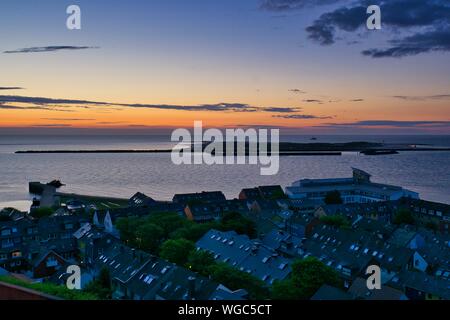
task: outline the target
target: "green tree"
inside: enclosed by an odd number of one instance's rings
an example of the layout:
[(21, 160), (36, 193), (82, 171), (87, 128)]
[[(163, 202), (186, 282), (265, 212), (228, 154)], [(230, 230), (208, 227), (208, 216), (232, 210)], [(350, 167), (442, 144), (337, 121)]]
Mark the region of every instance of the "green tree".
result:
[(395, 214), (393, 218), (393, 223), (398, 225), (403, 224), (407, 224), (412, 225), (415, 223), (414, 219), (410, 210), (406, 209), (399, 209)]
[(221, 220), (220, 224), (218, 227), (219, 230), (224, 231), (234, 231), (240, 234), (246, 234), (251, 238), (255, 238), (257, 233), (255, 223), (241, 214), (236, 212), (232, 212), (225, 214)]
[(150, 223), (145, 223), (138, 226), (136, 230), (136, 243), (138, 248), (144, 251), (151, 253), (156, 253), (160, 245), (164, 235), (164, 230), (160, 226)]
[(171, 262), (181, 266), (185, 265), (187, 261), (190, 253), (195, 250), (195, 244), (191, 241), (184, 239), (177, 239), (175, 240), (168, 240), (163, 243), (161, 247), (160, 253), (160, 257)]
[(31, 216), (38, 219), (50, 216), (55, 212), (55, 210), (49, 207), (41, 207), (31, 211)]
[(213, 280), (224, 285), (232, 290), (245, 289), (249, 294), (250, 299), (258, 300), (267, 299), (270, 291), (263, 281), (246, 272), (241, 271), (230, 266), (224, 263), (217, 263), (210, 266), (208, 272)]
[(183, 227), (179, 228), (170, 234), (168, 238), (175, 239), (179, 239), (181, 238), (196, 242), (206, 234), (209, 230), (213, 229), (218, 228), (218, 223), (213, 222), (209, 223), (200, 224), (190, 221), (188, 221)]
[(107, 300), (112, 298), (112, 290), (109, 269), (105, 267), (103, 267), (100, 272), (97, 278), (91, 282), (87, 285), (84, 291), (91, 293), (103, 300)]
[(194, 250), (189, 254), (186, 265), (187, 268), (204, 276), (209, 276), (209, 268), (215, 264), (216, 263), (214, 258), (212, 254), (209, 252), (202, 250)]
[(273, 287), (272, 293), (273, 299), (293, 299), (297, 300), (308, 299), (324, 284), (326, 284), (339, 287), (341, 285), (338, 274), (332, 269), (321, 262), (321, 261), (314, 257), (308, 257), (304, 259), (295, 261), (292, 265), (292, 271), (290, 277), (286, 280), (277, 282)]
[(334, 204), (342, 204), (343, 202), (341, 195), (339, 191), (335, 190), (336, 191), (331, 191), (327, 193), (324, 200), (327, 205)]
[(121, 218), (117, 219), (117, 221), (115, 225), (117, 229), (120, 233), (121, 240), (127, 243), (128, 244), (136, 246), (136, 231), (138, 227), (141, 223), (140, 224), (140, 219), (136, 217), (127, 217), (125, 218)]
[(322, 216), (320, 219), (321, 222), (327, 225), (329, 225), (339, 227), (348, 227), (350, 224), (346, 217), (345, 217), (341, 215), (334, 215), (330, 216)]

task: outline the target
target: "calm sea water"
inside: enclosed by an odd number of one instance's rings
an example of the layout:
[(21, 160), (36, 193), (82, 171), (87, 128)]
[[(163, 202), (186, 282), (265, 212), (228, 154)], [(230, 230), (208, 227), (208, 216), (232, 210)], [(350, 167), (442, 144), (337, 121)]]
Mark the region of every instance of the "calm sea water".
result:
[[(170, 159), (170, 154), (13, 154), (18, 150), (103, 149), (167, 149), (173, 145), (166, 136), (12, 136), (2, 135), (0, 139), (0, 207), (13, 206), (23, 210), (28, 209), (31, 198), (27, 191), (29, 181), (38, 181), (47, 182), (54, 179), (59, 179), (68, 185), (60, 191), (127, 198), (139, 190), (158, 200), (170, 200), (175, 193), (196, 192), (210, 190), (221, 190), (230, 198), (235, 198), (242, 188), (268, 184), (279, 184), (284, 187), (299, 179), (306, 178), (350, 177), (352, 167), (356, 167), (372, 173), (374, 181), (398, 185), (419, 192), (422, 199), (450, 203), (450, 152), (405, 152), (397, 155), (381, 156), (362, 156), (352, 153), (341, 156), (281, 157), (279, 174), (272, 176), (261, 176), (259, 166), (247, 165), (187, 165), (175, 166)], [(318, 136), (317, 142), (338, 142), (361, 141), (424, 144), (438, 146), (450, 146), (450, 136)], [(281, 141), (311, 142), (309, 136), (284, 136)]]

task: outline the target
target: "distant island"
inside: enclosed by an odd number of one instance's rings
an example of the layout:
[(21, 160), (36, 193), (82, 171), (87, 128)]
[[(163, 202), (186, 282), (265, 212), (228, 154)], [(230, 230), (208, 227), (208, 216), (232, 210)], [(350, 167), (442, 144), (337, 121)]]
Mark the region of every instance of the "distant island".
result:
[[(450, 148), (441, 148), (429, 146), (414, 144), (392, 144), (378, 143), (359, 141), (360, 142), (337, 143), (305, 143), (279, 142), (279, 155), (283, 156), (302, 155), (300, 156), (317, 155), (340, 155), (344, 152), (359, 152), (366, 155), (373, 155), (396, 154), (400, 151), (450, 151)], [(34, 150), (16, 151), (15, 154), (73, 154), (77, 153), (86, 154), (113, 153), (171, 153), (172, 149), (112, 149), (108, 150)], [(211, 142), (203, 143), (203, 151)], [(247, 156), (250, 144), (246, 143)], [(237, 144), (235, 141), (235, 151)], [(225, 141), (224, 143), (224, 151), (225, 149)]]

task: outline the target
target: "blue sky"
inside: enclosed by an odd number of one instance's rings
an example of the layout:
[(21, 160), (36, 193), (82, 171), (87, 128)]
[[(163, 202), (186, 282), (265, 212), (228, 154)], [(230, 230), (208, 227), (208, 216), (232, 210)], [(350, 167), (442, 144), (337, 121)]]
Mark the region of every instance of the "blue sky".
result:
[[(364, 26), (366, 1), (312, 0), (150, 0), (112, 1), (100, 0), (78, 1), (18, 1), (0, 2), (0, 31), (2, 35), (1, 52), (16, 51), (23, 48), (60, 46), (62, 50), (34, 53), (0, 53), (0, 67), (3, 71), (0, 87), (23, 87), (23, 90), (0, 90), (0, 111), (4, 118), (0, 126), (64, 125), (91, 127), (104, 123), (120, 125), (118, 119), (127, 116), (120, 126), (176, 126), (203, 119), (212, 125), (277, 124), (307, 132), (372, 132), (377, 130), (404, 133), (448, 133), (450, 90), (449, 35), (450, 15), (437, 9), (450, 9), (448, 2), (441, 0), (403, 0), (379, 1), (385, 22), (381, 31), (368, 31)], [(122, 106), (125, 110), (115, 111), (59, 105), (60, 108), (75, 109), (65, 118), (96, 119), (75, 124), (61, 116), (61, 110), (28, 110), (26, 114), (19, 107), (33, 107), (33, 99), (8, 109), (4, 103), (12, 101), (5, 95), (81, 100), (122, 104), (144, 104), (150, 107), (145, 110)], [(239, 113), (219, 107), (220, 112), (178, 110), (183, 106), (215, 105), (220, 103), (256, 106), (257, 112)], [(82, 13), (82, 30), (70, 31), (65, 27), (66, 7), (72, 4), (80, 5)], [(62, 46), (92, 47), (84, 50), (66, 50)], [(162, 110), (161, 105), (175, 105), (175, 110)], [(278, 108), (278, 112), (266, 112), (265, 108)], [(281, 111), (287, 108), (297, 109), (289, 114)]]

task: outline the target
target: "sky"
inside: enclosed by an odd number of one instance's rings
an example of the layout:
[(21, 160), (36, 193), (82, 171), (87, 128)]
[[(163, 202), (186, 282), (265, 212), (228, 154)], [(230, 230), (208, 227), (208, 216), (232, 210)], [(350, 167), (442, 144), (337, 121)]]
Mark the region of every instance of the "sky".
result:
[[(293, 133), (308, 134), (450, 134), (450, 3), (446, 0), (193, 0), (132, 0), (128, 1), (102, 0), (77, 1), (53, 0), (31, 1), (17, 0), (0, 2), (0, 132), (37, 132), (43, 129), (64, 131), (113, 129), (119, 131), (145, 130), (149, 132), (163, 128), (192, 127), (194, 121), (200, 120), (208, 127), (278, 127)], [(81, 30), (69, 30), (66, 26), (66, 7), (74, 4), (81, 8)], [(367, 7), (373, 4), (380, 5), (382, 30), (367, 30)]]

